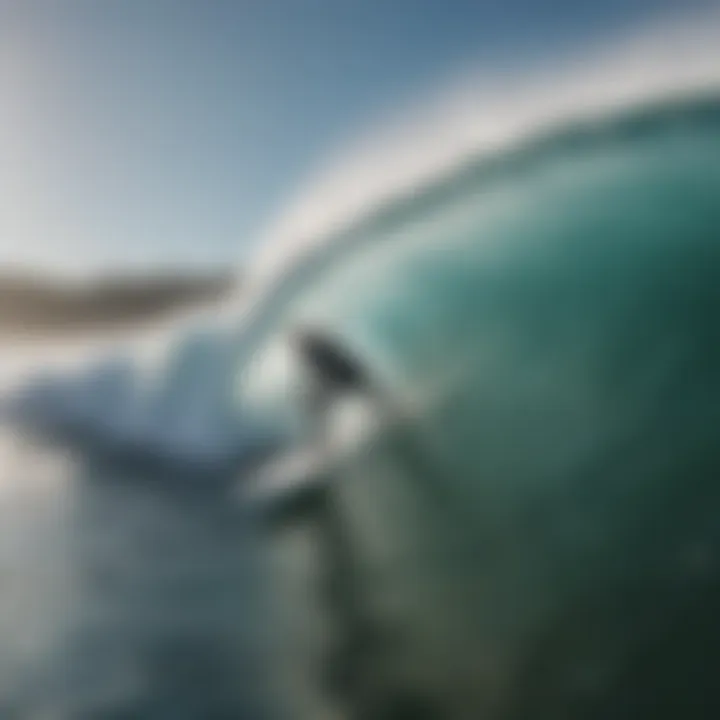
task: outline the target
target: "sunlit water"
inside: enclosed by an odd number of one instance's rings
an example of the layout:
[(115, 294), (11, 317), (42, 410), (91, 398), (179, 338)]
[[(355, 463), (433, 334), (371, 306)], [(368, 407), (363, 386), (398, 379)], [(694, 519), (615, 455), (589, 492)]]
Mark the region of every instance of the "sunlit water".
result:
[(263, 602), (252, 523), (242, 520), (236, 510), (223, 501), (183, 494), (106, 466), (90, 467), (69, 456), (5, 429), (0, 437), (0, 718), (21, 720), (119, 718), (263, 718), (267, 716), (266, 672), (262, 668), (263, 624), (259, 619)]

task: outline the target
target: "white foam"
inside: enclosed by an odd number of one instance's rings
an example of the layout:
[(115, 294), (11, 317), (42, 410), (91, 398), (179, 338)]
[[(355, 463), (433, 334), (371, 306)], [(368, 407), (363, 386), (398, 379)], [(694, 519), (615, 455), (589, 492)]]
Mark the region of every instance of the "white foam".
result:
[(599, 118), (622, 108), (720, 88), (720, 9), (691, 17), (667, 19), (622, 37), (605, 40), (602, 46), (561, 60), (548, 61), (544, 66), (512, 75), (504, 72), (493, 75), (483, 68), (464, 72), (453, 84), (380, 122), (344, 152), (331, 152), (329, 161), (298, 193), (295, 199), (262, 236), (252, 274), (257, 292), (277, 281), (299, 259), (378, 207), (433, 178), (448, 172), (471, 157), (502, 152), (537, 131), (573, 120)]

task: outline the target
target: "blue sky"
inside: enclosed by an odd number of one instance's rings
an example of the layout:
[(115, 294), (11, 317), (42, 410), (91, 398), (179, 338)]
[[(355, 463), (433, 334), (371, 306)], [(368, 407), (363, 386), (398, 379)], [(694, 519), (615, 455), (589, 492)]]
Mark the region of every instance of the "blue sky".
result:
[(547, 0), (61, 0), (0, 0), (0, 265), (40, 263), (63, 270), (125, 266), (219, 264), (240, 260), (262, 229), (302, 184), (320, 158), (352, 137), (388, 109), (401, 106), (470, 63), (494, 67), (529, 64), (537, 57), (585, 43), (680, 6), (668, 0)]

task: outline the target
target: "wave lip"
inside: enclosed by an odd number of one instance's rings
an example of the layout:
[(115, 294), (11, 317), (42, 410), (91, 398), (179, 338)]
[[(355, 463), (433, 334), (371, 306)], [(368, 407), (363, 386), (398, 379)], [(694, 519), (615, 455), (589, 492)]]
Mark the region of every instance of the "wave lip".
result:
[(453, 83), (382, 121), (354, 143), (331, 153), (328, 160), (300, 189), (295, 198), (262, 235), (253, 270), (253, 285), (261, 292), (278, 281), (306, 256), (346, 237), (372, 217), (468, 165), (500, 157), (540, 134), (557, 132), (575, 123), (597, 124), (640, 107), (690, 99), (720, 90), (720, 9), (712, 10), (658, 20), (652, 25), (605, 40), (601, 46), (563, 58), (550, 58), (542, 67), (492, 75), (480, 67), (465, 72)]

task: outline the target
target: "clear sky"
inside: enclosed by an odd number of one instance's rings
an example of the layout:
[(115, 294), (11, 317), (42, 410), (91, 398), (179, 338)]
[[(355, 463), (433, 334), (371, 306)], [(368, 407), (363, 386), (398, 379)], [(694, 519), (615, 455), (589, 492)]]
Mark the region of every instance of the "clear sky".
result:
[(672, 8), (681, 0), (361, 0), (0, 0), (0, 268), (10, 263), (40, 263), (64, 269), (155, 264), (216, 264), (240, 260), (259, 232), (312, 171), (313, 165), (387, 109), (402, 105), (468, 64), (532, 63), (532, 58), (582, 43)]

